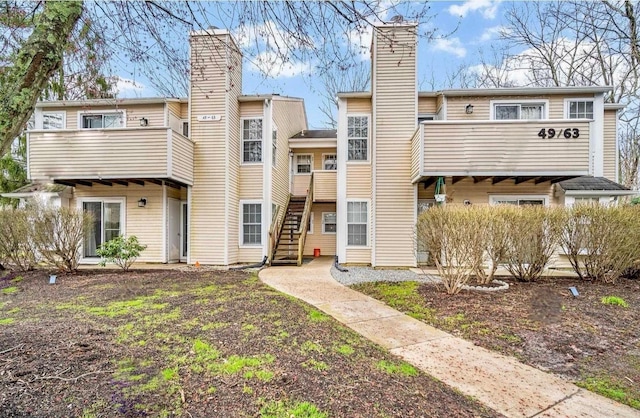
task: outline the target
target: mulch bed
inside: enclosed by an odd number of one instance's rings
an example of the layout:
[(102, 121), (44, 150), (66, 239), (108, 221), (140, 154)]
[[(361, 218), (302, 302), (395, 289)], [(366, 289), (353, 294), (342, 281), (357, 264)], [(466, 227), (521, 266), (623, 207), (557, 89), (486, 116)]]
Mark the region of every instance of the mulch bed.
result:
[[(420, 372), (414, 376), (381, 370), (381, 361), (400, 365), (399, 360), (308, 306), (274, 291), (249, 274), (241, 272), (153, 270), (124, 273), (107, 270), (95, 270), (67, 276), (58, 276), (58, 284), (48, 285), (48, 272), (38, 271), (11, 276), (15, 281), (0, 280), (0, 417), (124, 416), (255, 417), (267, 405), (282, 409), (284, 417), (288, 406), (308, 402), (330, 416), (368, 417), (455, 416), (499, 416)], [(15, 293), (2, 293), (9, 285), (19, 288)], [(229, 367), (235, 362), (240, 365), (237, 371)]]

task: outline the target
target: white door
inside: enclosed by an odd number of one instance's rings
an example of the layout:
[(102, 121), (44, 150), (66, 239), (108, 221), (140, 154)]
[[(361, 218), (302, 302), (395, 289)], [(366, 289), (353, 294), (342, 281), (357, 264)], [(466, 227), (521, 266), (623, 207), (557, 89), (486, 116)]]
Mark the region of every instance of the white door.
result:
[(181, 203), (182, 212), (181, 210), (181, 229), (180, 233), (181, 241), (181, 247), (180, 262), (187, 262), (188, 240), (188, 209), (187, 202), (183, 201)]
[(167, 246), (168, 262), (179, 262), (181, 250), (180, 252), (181, 242), (180, 238), (181, 224), (181, 201), (173, 198), (168, 198), (167, 231)]

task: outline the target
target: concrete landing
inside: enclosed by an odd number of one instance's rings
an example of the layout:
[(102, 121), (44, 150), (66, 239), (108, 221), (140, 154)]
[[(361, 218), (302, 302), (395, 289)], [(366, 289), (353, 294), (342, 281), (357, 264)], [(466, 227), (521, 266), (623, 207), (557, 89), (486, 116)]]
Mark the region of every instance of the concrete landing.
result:
[(328, 314), (365, 337), (455, 389), (476, 399), (487, 406), (509, 417), (640, 417), (639, 411), (580, 388), (557, 377), (521, 363), (515, 359), (485, 349), (432, 327), (399, 312), (376, 300), (344, 286), (333, 279), (330, 270), (333, 261), (333, 257), (322, 257), (300, 267), (272, 267), (260, 271), (259, 276), (263, 282), (280, 291), (303, 300)]

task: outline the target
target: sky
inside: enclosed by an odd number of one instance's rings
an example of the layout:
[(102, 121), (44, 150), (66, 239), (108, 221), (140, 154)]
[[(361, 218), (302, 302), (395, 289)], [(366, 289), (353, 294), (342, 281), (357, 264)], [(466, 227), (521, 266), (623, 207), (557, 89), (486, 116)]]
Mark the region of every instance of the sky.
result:
[[(418, 47), (418, 76), (419, 90), (436, 90), (449, 87), (447, 83), (447, 76), (461, 66), (472, 66), (478, 64), (481, 51), (487, 52), (498, 36), (503, 21), (505, 10), (511, 3), (499, 0), (467, 0), (465, 1), (429, 1), (431, 10), (436, 17), (426, 24), (437, 28), (439, 33), (450, 35), (432, 40), (420, 39)], [(243, 94), (268, 94), (272, 93), (303, 98), (305, 102), (309, 129), (319, 129), (325, 127), (326, 118), (319, 109), (323, 102), (317, 90), (323, 88), (314, 76), (314, 67), (312, 62), (294, 62), (290, 65), (284, 65), (277, 71), (271, 71), (268, 76), (255, 68), (255, 63), (243, 62)], [(131, 74), (123, 71), (119, 73), (120, 80), (117, 85), (118, 97), (154, 97), (159, 95), (145, 78), (138, 75), (134, 81)], [(360, 41), (368, 47), (370, 38), (365, 37)], [(363, 54), (361, 59), (369, 61), (369, 54)]]

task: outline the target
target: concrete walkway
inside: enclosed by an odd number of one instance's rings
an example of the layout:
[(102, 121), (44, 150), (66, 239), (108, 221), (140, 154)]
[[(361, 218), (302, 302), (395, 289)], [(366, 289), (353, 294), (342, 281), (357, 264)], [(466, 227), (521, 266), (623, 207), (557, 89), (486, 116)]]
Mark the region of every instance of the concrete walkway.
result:
[(322, 257), (300, 267), (270, 267), (259, 272), (260, 279), (271, 287), (300, 299), (320, 309), (360, 334), (448, 385), (509, 417), (640, 417), (639, 411), (580, 388), (557, 377), (521, 363), (514, 359), (485, 349), (432, 327), (401, 313), (374, 299), (341, 285), (332, 278), (330, 271), (333, 259), (329, 257)]

